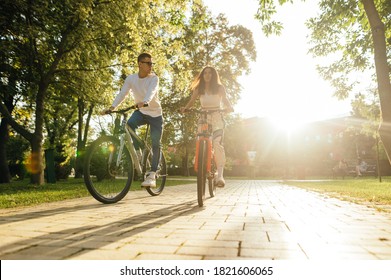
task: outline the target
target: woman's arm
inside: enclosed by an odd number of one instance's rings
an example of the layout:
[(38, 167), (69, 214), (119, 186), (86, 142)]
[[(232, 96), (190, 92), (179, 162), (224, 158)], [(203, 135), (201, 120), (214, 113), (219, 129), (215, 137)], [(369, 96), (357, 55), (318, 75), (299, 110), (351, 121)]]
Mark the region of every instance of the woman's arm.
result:
[(186, 110), (193, 106), (199, 95), (198, 94), (198, 90), (196, 89), (194, 89), (192, 93), (191, 97), (189, 101), (186, 105), (186, 106), (181, 108), (181, 111), (182, 113)]

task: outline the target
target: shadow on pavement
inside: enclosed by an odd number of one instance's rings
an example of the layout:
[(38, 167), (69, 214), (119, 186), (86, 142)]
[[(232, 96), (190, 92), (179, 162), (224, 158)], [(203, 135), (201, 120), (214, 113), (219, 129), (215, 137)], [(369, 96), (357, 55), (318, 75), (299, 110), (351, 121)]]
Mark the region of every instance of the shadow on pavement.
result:
[[(16, 259), (11, 256), (16, 253), (18, 257), (25, 256), (25, 259), (48, 259), (48, 255), (39, 256), (40, 252), (33, 249), (39, 246), (51, 247), (56, 251), (56, 255), (61, 256), (66, 256), (65, 259), (75, 255), (82, 255), (84, 250), (92, 249), (96, 249), (107, 245), (107, 241), (111, 243), (133, 236), (153, 228), (158, 227), (178, 217), (192, 214), (204, 210), (192, 201), (189, 201), (174, 205), (126, 218), (102, 225), (83, 226), (70, 228), (33, 237), (26, 240), (13, 242), (6, 245), (0, 246), (0, 252), (6, 252), (0, 255), (1, 259)], [(23, 220), (45, 216), (84, 210), (98, 209), (110, 207), (112, 205), (97, 204), (92, 205), (82, 205), (74, 207), (62, 207), (55, 209), (46, 210), (17, 215), (13, 217), (15, 222)], [(67, 256), (70, 247), (77, 248), (74, 252)], [(120, 203), (130, 203), (129, 199)], [(0, 221), (4, 224), (10, 221)], [(105, 242), (101, 241), (103, 236)]]

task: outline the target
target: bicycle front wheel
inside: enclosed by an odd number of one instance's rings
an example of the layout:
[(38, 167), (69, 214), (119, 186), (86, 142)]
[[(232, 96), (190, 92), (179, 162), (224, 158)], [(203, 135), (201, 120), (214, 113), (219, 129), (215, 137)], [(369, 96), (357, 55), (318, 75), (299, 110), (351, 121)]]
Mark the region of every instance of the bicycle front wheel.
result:
[[(156, 181), (156, 186), (154, 187), (147, 187), (146, 189), (148, 193), (152, 196), (156, 196), (160, 194), (163, 190), (165, 186), (167, 174), (166, 161), (163, 152), (161, 152), (160, 161), (155, 175)], [(145, 174), (149, 171), (151, 170), (152, 155), (151, 150), (147, 149), (142, 153), (144, 153), (143, 160), (143, 174)]]
[(118, 139), (112, 136), (102, 136), (93, 142), (88, 149), (86, 153), (84, 165), (84, 180), (87, 188), (91, 195), (97, 200), (105, 204), (116, 203), (125, 197), (129, 190), (133, 179), (133, 163), (128, 150), (123, 145), (122, 149)]
[(207, 142), (203, 140), (201, 140), (199, 144), (198, 159), (197, 186), (197, 194), (198, 204), (200, 208), (204, 205), (205, 195), (206, 184), (207, 174), (207, 157), (208, 149)]

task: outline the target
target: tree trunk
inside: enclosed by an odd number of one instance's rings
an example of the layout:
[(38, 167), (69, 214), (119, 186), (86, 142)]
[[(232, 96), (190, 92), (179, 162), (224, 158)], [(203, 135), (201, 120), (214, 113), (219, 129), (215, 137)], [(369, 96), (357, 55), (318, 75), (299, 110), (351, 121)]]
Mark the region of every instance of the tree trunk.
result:
[(31, 175), (31, 183), (33, 184), (40, 185), (44, 184), (44, 169), (43, 162), (42, 143), (42, 139), (39, 138), (34, 135), (31, 144), (32, 151), (30, 157), (29, 163), (27, 168)]
[(31, 157), (31, 183), (33, 184), (40, 185), (44, 184), (44, 174), (43, 155), (42, 151), (43, 139), (44, 113), (44, 105), (45, 97), (48, 86), (48, 79), (42, 78), (39, 89), (37, 94), (36, 101), (35, 131), (30, 142), (32, 150)]
[(188, 161), (188, 150), (186, 145), (185, 150), (185, 154), (182, 158), (182, 171), (183, 171), (182, 175), (187, 177), (191, 174), (189, 174)]
[(5, 183), (9, 183), (11, 179), (11, 177), (8, 165), (6, 151), (6, 144), (8, 140), (8, 123), (6, 119), (2, 118), (0, 126), (0, 184)]
[(81, 151), (83, 150), (82, 145), (83, 139), (83, 128), (84, 102), (82, 98), (78, 98), (78, 126), (77, 145), (77, 149), (75, 163), (75, 178), (81, 178), (83, 173), (83, 161), (81, 157), (82, 155)]
[(78, 129), (77, 152), (77, 156), (75, 162), (75, 178), (81, 178), (83, 173), (83, 170), (84, 156), (88, 135), (89, 125), (92, 115), (94, 107), (94, 105), (90, 105), (87, 116), (86, 122), (84, 126), (84, 133), (83, 130), (83, 119), (84, 113), (85, 103), (83, 99), (79, 99), (78, 102)]
[(185, 154), (186, 155), (182, 156), (182, 175), (187, 177), (190, 176), (189, 168), (188, 165), (189, 149), (188, 145), (189, 146), (188, 142), (189, 142), (188, 136), (186, 131), (184, 122), (182, 120), (181, 125), (181, 130), (182, 134), (184, 137), (184, 142)]
[(379, 15), (373, 0), (362, 0), (362, 2), (372, 30), (375, 63), (379, 96), (380, 97), (381, 119), (381, 123), (379, 129), (379, 134), (388, 157), (389, 162), (391, 163), (391, 91), (390, 72), (387, 60), (387, 54), (385, 32), (385, 27)]
[[(4, 117), (1, 119), (0, 128), (0, 183), (9, 183), (11, 179), (11, 176), (8, 164), (7, 157), (7, 150), (6, 146), (9, 139), (9, 121), (3, 112)], [(16, 72), (12, 71), (9, 80), (9, 86), (4, 93), (4, 104), (7, 111), (11, 113), (14, 108), (14, 102), (11, 88), (16, 88), (16, 78), (15, 73)]]
[(42, 147), (43, 137), (43, 123), (44, 103), (45, 93), (47, 89), (47, 82), (41, 84), (37, 94), (36, 101), (35, 129), (34, 133), (30, 133), (27, 129), (16, 122), (12, 117), (9, 111), (6, 106), (0, 102), (0, 111), (4, 117), (15, 130), (23, 137), (30, 142), (32, 150), (29, 167), (27, 165), (27, 170), (32, 174), (31, 179), (32, 184), (40, 185), (44, 183), (44, 176)]

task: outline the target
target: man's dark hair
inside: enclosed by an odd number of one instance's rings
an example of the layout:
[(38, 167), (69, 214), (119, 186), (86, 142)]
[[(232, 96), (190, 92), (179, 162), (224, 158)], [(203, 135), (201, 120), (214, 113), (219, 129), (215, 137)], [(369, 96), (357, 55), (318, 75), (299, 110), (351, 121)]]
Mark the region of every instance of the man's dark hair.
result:
[(142, 53), (138, 56), (138, 60), (137, 61), (139, 62), (143, 60), (141, 59), (148, 58), (152, 59), (152, 55), (148, 53)]

